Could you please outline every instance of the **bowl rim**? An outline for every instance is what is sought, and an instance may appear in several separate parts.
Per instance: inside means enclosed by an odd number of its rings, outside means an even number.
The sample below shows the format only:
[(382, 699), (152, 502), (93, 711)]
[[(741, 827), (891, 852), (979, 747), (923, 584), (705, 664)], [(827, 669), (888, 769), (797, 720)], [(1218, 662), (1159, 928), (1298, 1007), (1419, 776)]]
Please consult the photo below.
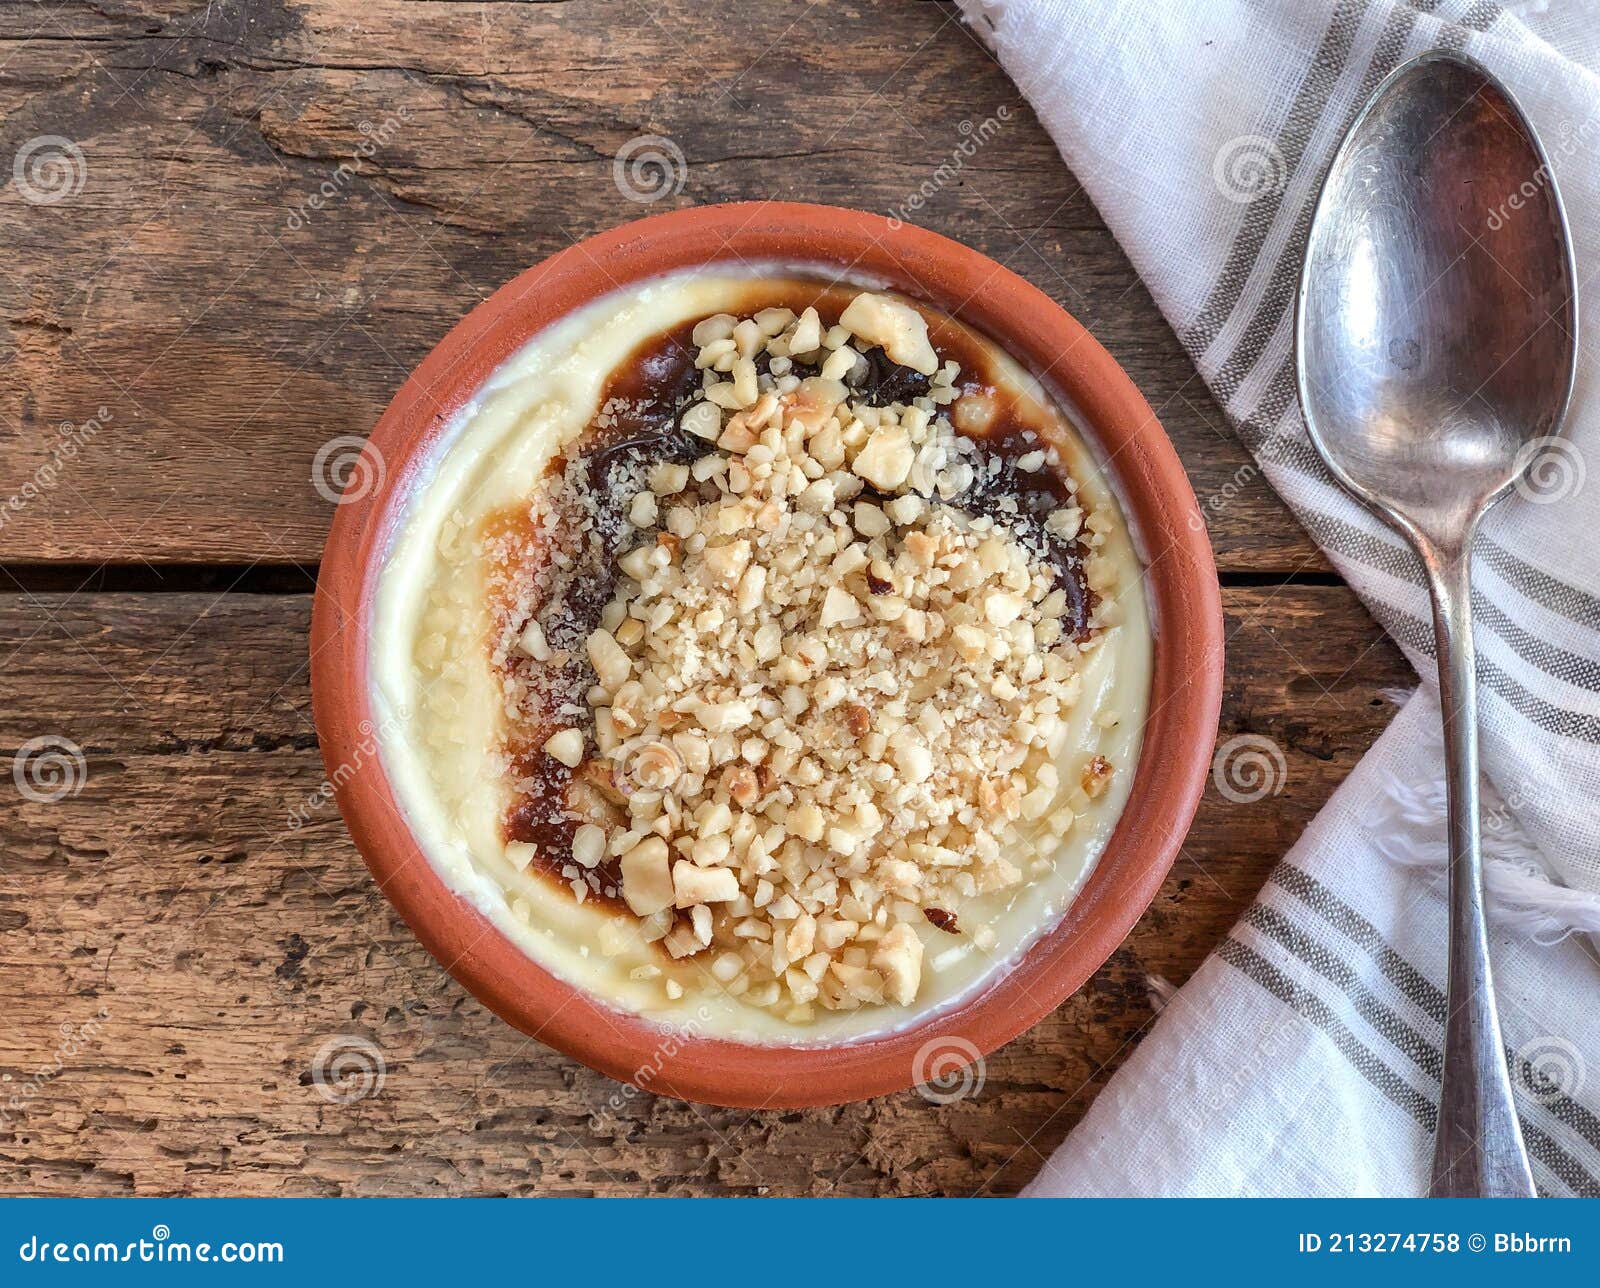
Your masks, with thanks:
[[(381, 889), (431, 954), (477, 998), (514, 1027), (603, 1073), (649, 1091), (727, 1107), (792, 1108), (841, 1103), (905, 1089), (986, 1055), (1040, 1020), (1073, 993), (1107, 960), (1153, 900), (1175, 858), (1205, 788), (1221, 701), (1223, 638), (1220, 591), (1205, 525), (1188, 478), (1154, 412), (1116, 361), (1072, 316), (1037, 288), (974, 249), (903, 221), (838, 207), (767, 201), (704, 206), (645, 217), (584, 239), (519, 274), (462, 318), (410, 374), (367, 439), (381, 468), (351, 479), (332, 520), (314, 596), (310, 662), (314, 719), (329, 780), (353, 840)], [(1149, 712), (1131, 794), (1098, 861), (1061, 920), (978, 990), (902, 1029), (830, 1045), (756, 1045), (687, 1033), (615, 1008), (530, 959), (440, 876), (407, 826), (375, 744), (367, 640), (374, 595), (388, 539), (434, 442), (495, 368), (539, 331), (611, 291), (671, 272), (723, 263), (753, 271), (800, 263), (881, 283), (950, 313), (989, 336), (1069, 404), (1113, 484), (1142, 556), (1154, 640)]]

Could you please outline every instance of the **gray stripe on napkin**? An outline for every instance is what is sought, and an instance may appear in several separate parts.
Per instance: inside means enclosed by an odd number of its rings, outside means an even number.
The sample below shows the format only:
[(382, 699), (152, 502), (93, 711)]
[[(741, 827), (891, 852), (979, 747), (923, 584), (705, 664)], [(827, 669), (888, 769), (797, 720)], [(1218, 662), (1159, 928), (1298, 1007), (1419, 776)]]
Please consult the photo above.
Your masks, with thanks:
[(1255, 407), (1249, 414), (1235, 417), (1240, 437), (1253, 449), (1264, 446), (1284, 412), (1298, 399), (1294, 353), (1291, 345), (1290, 352), (1283, 357)]
[[(1296, 506), (1296, 516), (1321, 547), (1347, 561), (1421, 587), (1423, 583), (1420, 561), (1410, 549), (1381, 539), (1375, 518), (1373, 531), (1303, 502)], [(1473, 595), (1481, 629), (1493, 634), (1526, 663), (1573, 687), (1600, 693), (1600, 663), (1554, 645), (1522, 629), (1480, 593)], [(1486, 659), (1480, 659), (1481, 677), (1521, 715), (1551, 732), (1589, 742), (1600, 742), (1600, 717), (1554, 703), (1531, 692), (1522, 682)], [(1491, 543), (1481, 542), (1491, 567), (1512, 587), (1543, 606), (1590, 630), (1596, 620), (1563, 612), (1569, 605), (1600, 610), (1591, 598), (1511, 556)], [(1405, 611), (1367, 585), (1362, 590), (1374, 615), (1402, 645), (1430, 658), (1434, 653), (1432, 624)], [(1256, 448), (1259, 459), (1331, 485), (1331, 478), (1309, 444), (1279, 435)]]
[(1395, 987), (1412, 1002), (1436, 1019), (1443, 1019), (1443, 996), (1433, 982), (1389, 945), (1372, 923), (1343, 901), (1330, 889), (1299, 867), (1288, 862), (1279, 862), (1269, 877), (1269, 882), (1279, 886), (1300, 900), (1364, 952)]
[(1258, 902), (1245, 913), (1245, 922), (1275, 941), (1342, 991), (1368, 1026), (1435, 1081), (1441, 1077), (1443, 1064), (1440, 1050), (1407, 1023), (1363, 984), (1354, 969), (1338, 955), (1277, 909)]
[[(1366, 1045), (1360, 1041), (1321, 998), (1288, 978), (1275, 964), (1231, 936), (1216, 950), (1219, 957), (1324, 1032), (1352, 1067), (1390, 1101), (1407, 1112), (1430, 1134), (1436, 1127), (1437, 1113), (1435, 1104), (1415, 1090)], [(1529, 1153), (1572, 1192), (1583, 1197), (1600, 1197), (1600, 1183), (1542, 1129), (1523, 1122), (1523, 1134)]]
[[(1491, 539), (1480, 537), (1474, 548), (1475, 556), (1491, 567), (1499, 577), (1527, 599), (1589, 630), (1600, 628), (1600, 599), (1522, 560)], [(1286, 467), (1331, 487), (1338, 487), (1296, 420), (1297, 434), (1271, 431), (1288, 408), (1293, 384), (1292, 365), (1285, 364), (1286, 392), (1283, 403), (1258, 419), (1256, 414), (1240, 421), (1241, 437), (1263, 462)], [(1404, 556), (1403, 567), (1386, 554), (1382, 563), (1372, 564), (1392, 576), (1421, 584), (1421, 565), (1409, 548), (1396, 543), (1388, 548)], [(1369, 531), (1344, 524), (1352, 534), (1364, 535), (1368, 541), (1383, 542)], [(1372, 532), (1389, 534), (1389, 527), (1374, 516)], [(1320, 512), (1328, 523), (1345, 523), (1328, 512)]]
[[(1324, 546), (1361, 565), (1422, 587), (1423, 576), (1420, 562), (1410, 548), (1382, 538), (1390, 529), (1374, 516), (1371, 528), (1355, 525), (1332, 513), (1302, 502), (1296, 512), (1306, 529)], [(1480, 538), (1473, 550), (1513, 590), (1552, 613), (1591, 631), (1600, 628), (1600, 600), (1524, 562), (1491, 540)], [(1516, 653), (1546, 673), (1577, 688), (1600, 692), (1600, 663), (1559, 648), (1520, 629), (1499, 608), (1474, 595), (1482, 626), (1499, 636)], [(1281, 433), (1249, 444), (1263, 463), (1279, 466), (1331, 487), (1336, 485), (1308, 440)], [(1431, 632), (1425, 631), (1428, 654), (1432, 652)]]
[[(1303, 502), (1295, 506), (1296, 517), (1320, 545), (1349, 561), (1420, 587), (1424, 585), (1421, 563), (1409, 547), (1382, 540), (1387, 530), (1375, 516), (1369, 529)], [(1307, 439), (1271, 431), (1288, 407), (1294, 394), (1293, 359), (1284, 360), (1258, 410), (1238, 421), (1241, 437), (1261, 462), (1291, 470), (1326, 486), (1338, 486)], [(1590, 631), (1600, 625), (1600, 600), (1524, 562), (1493, 542), (1481, 539), (1475, 549), (1504, 581), (1530, 600)], [(1497, 608), (1480, 613), (1480, 626), (1496, 634), (1519, 656), (1551, 676), (1579, 688), (1600, 692), (1600, 664), (1553, 646), (1517, 628), (1501, 629), (1511, 621)], [(1518, 692), (1511, 705), (1524, 713), (1543, 709), (1543, 716), (1527, 716), (1548, 730), (1595, 741), (1580, 731), (1589, 727), (1590, 715), (1537, 699), (1508, 675), (1503, 679)], [(1404, 615), (1408, 625), (1400, 633), (1401, 642), (1431, 657), (1433, 653), (1432, 627), (1414, 616)], [(1369, 602), (1380, 597), (1369, 585), (1362, 590)]]
[[(1292, 304), (1323, 167), (1332, 155), (1318, 161), (1317, 183), (1304, 193), (1293, 212), (1293, 222), (1260, 299), (1233, 350), (1220, 361), (1206, 363), (1213, 394), (1226, 405), (1260, 362), (1269, 339), (1284, 325)], [(1255, 202), (1238, 232), (1226, 263), (1203, 308), (1180, 338), (1197, 365), (1237, 308), (1273, 228), (1280, 220), (1291, 184), (1287, 181), (1278, 192)], [(1342, 11), (1333, 18), (1275, 145), (1291, 176), (1304, 159), (1306, 145), (1334, 100), (1330, 91), (1347, 64), (1360, 14), (1348, 36), (1340, 26)], [(1429, 13), (1434, 5), (1398, 4), (1389, 15), (1355, 95), (1341, 108), (1340, 136), (1386, 75), (1402, 62), (1420, 16)], [(1495, 5), (1474, 5), (1458, 22), (1485, 31), (1499, 15)], [(1459, 26), (1441, 24), (1437, 46), (1459, 50), (1466, 45), (1466, 32)], [(1273, 378), (1274, 399), (1280, 412), (1292, 390), (1292, 369), (1286, 396), (1279, 374)], [(1325, 77), (1312, 78), (1326, 50), (1338, 62)], [(1321, 95), (1308, 103), (1306, 89), (1314, 83)]]
[[(1288, 174), (1298, 166), (1322, 110), (1348, 59), (1370, 0), (1340, 0), (1291, 104), (1278, 137), (1273, 142)], [(1248, 206), (1206, 302), (1179, 338), (1193, 357), (1198, 358), (1213, 341), (1232, 312), (1256, 264), (1266, 234), (1276, 218), (1283, 196), (1283, 190), (1264, 195)]]
[[(1209, 382), (1218, 400), (1227, 403), (1261, 360), (1267, 343), (1292, 309), (1303, 256), (1324, 166), (1319, 162), (1316, 183), (1299, 204), (1289, 233), (1260, 299), (1231, 353), (1217, 364)], [(1343, 114), (1339, 136), (1387, 74), (1401, 62), (1419, 16), (1415, 10), (1402, 4), (1389, 16), (1352, 103)]]
[[(1284, 861), (1276, 866), (1268, 881), (1290, 893), (1367, 955), (1393, 987), (1442, 1027), (1447, 1005), (1445, 992), (1395, 950), (1384, 939), (1369, 921), (1306, 871)], [(1507, 1048), (1506, 1057), (1516, 1083), (1531, 1095), (1538, 1105), (1600, 1152), (1600, 1117), (1565, 1093), (1520, 1054)], [(1254, 905), (1247, 918), (1264, 905)]]
[[(1302, 505), (1296, 509), (1296, 516), (1321, 547), (1345, 560), (1402, 580), (1413, 580), (1406, 575), (1416, 558), (1409, 550), (1388, 544), (1371, 533), (1326, 512)], [(1481, 686), (1504, 700), (1519, 715), (1549, 732), (1587, 743), (1600, 744), (1600, 716), (1558, 705), (1532, 692), (1518, 679), (1504, 670), (1493, 660), (1480, 651), (1478, 673)], [(1399, 607), (1369, 585), (1363, 588), (1363, 600), (1379, 624), (1402, 646), (1423, 657), (1434, 657), (1435, 645), (1432, 624)], [(1520, 630), (1513, 638), (1501, 637), (1506, 646), (1534, 666), (1585, 662), (1576, 655), (1559, 653)], [(1549, 673), (1583, 688), (1567, 675), (1553, 669)], [(1485, 621), (1479, 627), (1492, 634), (1492, 623)]]
[(1527, 563), (1494, 541), (1481, 538), (1474, 548), (1475, 557), (1482, 559), (1501, 577), (1529, 599), (1592, 630), (1600, 628), (1600, 599)]
[(1436, 1118), (1436, 1109), (1432, 1101), (1416, 1090), (1359, 1040), (1335, 1015), (1321, 998), (1293, 981), (1278, 968), (1254, 950), (1230, 936), (1218, 948), (1217, 955), (1324, 1032), (1355, 1070), (1390, 1101), (1413, 1117), (1427, 1130), (1432, 1131)]
[[(1490, 658), (1479, 652), (1477, 676), (1481, 689), (1499, 697), (1526, 720), (1551, 733), (1589, 744), (1600, 744), (1600, 716), (1560, 707), (1534, 694)], [(1379, 623), (1402, 645), (1421, 655), (1433, 657), (1434, 647), (1431, 627), (1414, 617), (1394, 609), (1376, 596), (1369, 595), (1366, 602)]]
[[(1540, 1162), (1578, 1197), (1589, 1198), (1600, 1197), (1600, 1184), (1568, 1155), (1555, 1140), (1540, 1129), (1522, 1122), (1522, 1131), (1526, 1148), (1530, 1157)], [(1546, 1192), (1540, 1196), (1549, 1197)]]
[(1521, 657), (1552, 677), (1573, 687), (1595, 692), (1600, 691), (1600, 663), (1569, 651), (1524, 630), (1479, 590), (1473, 590), (1472, 603), (1476, 622), (1480, 628), (1486, 628), (1503, 640)]

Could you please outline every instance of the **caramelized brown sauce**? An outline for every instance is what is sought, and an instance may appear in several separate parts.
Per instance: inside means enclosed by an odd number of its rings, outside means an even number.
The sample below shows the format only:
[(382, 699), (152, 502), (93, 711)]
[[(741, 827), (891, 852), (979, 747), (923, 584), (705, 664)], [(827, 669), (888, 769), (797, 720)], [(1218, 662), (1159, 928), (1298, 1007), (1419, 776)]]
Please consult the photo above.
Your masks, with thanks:
[[(504, 749), (508, 771), (516, 787), (516, 799), (505, 821), (506, 840), (531, 842), (538, 848), (538, 869), (552, 877), (559, 877), (560, 868), (569, 861), (576, 821), (570, 818), (565, 807), (573, 771), (542, 751), (542, 744), (559, 727), (551, 712), (527, 712), (528, 719), (510, 729)], [(482, 531), (490, 611), (490, 652), (517, 625), (519, 590), (527, 569), (548, 561), (548, 543), (526, 508), (505, 509), (487, 518)], [(513, 676), (529, 677), (544, 664), (512, 651), (496, 670), (503, 679)], [(566, 669), (566, 662), (551, 667), (558, 672)]]
[[(487, 520), (482, 531), (490, 558), (491, 655), (501, 678), (535, 682), (550, 695), (549, 710), (529, 712), (504, 747), (516, 797), (503, 822), (507, 841), (531, 842), (538, 851), (530, 870), (567, 888), (574, 832), (582, 822), (621, 823), (623, 796), (607, 770), (590, 757), (572, 770), (543, 751), (543, 742), (558, 728), (588, 723), (574, 718), (594, 677), (582, 646), (616, 591), (618, 545), (631, 482), (659, 461), (692, 461), (705, 451), (705, 443), (681, 430), (678, 417), (701, 382), (694, 364), (693, 321), (645, 340), (608, 378), (601, 397), (602, 413), (546, 471), (555, 482), (574, 469), (599, 533), (616, 535), (576, 561), (577, 572), (554, 581), (534, 577), (535, 596), (528, 598), (529, 570), (551, 569), (549, 529), (529, 508), (506, 509)], [(1064, 475), (1049, 466), (1031, 473), (1016, 466), (1021, 456), (1053, 444), (1053, 429), (1002, 384), (989, 355), (972, 334), (948, 318), (930, 317), (929, 330), (936, 352), (959, 363), (961, 393), (985, 397), (995, 409), (981, 435), (970, 433), (1002, 467), (980, 479), (954, 502), (970, 513), (986, 513), (1018, 530), (1046, 554), (1067, 597), (1066, 633), (1079, 640), (1086, 638), (1093, 600), (1086, 581), (1083, 546), (1048, 533), (1043, 520), (1075, 497)], [(746, 317), (766, 307), (817, 308), (825, 327), (833, 325), (859, 288), (755, 282), (728, 311)], [(866, 352), (870, 373), (855, 393), (875, 406), (908, 401), (928, 393), (930, 378), (896, 364), (877, 347)], [(564, 598), (551, 661), (538, 663), (513, 648), (501, 655), (501, 646), (531, 615), (541, 618), (558, 595)], [(609, 858), (586, 877), (592, 897), (621, 906), (619, 870)], [(802, 377), (815, 372), (796, 362), (792, 372)], [(566, 532), (558, 513), (555, 532)]]

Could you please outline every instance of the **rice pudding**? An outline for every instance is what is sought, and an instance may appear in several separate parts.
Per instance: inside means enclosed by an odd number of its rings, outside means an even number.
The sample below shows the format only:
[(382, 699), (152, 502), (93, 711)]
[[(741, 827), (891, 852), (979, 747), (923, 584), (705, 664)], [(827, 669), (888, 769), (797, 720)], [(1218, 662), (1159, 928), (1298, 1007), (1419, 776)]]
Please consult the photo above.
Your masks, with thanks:
[(534, 337), (456, 417), (393, 534), (374, 609), (372, 663), (385, 764), (414, 833), (443, 877), (538, 963), (614, 1006), (711, 1035), (758, 1042), (826, 1043), (900, 1027), (971, 993), (1061, 917), (1127, 800), (1147, 708), (1151, 646), (1140, 565), (1114, 496), (1064, 409), (994, 344), (951, 318), (892, 294), (785, 273), (743, 275), (681, 273), (614, 293)]

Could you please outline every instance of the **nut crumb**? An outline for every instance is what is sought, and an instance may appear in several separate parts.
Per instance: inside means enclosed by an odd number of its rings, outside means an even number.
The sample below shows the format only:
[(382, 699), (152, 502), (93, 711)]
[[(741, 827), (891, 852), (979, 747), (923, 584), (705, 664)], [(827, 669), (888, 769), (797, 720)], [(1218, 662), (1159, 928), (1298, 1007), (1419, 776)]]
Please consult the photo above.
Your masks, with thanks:
[[(615, 590), (592, 631), (572, 637), (532, 620), (509, 642), (543, 665), (556, 664), (551, 639), (570, 647), (587, 689), (559, 718), (593, 723), (593, 760), (583, 729), (561, 727), (542, 747), (578, 775), (600, 812), (575, 830), (571, 882), (580, 899), (609, 856), (642, 935), (673, 959), (697, 958), (727, 991), (782, 1015), (914, 1003), (923, 980), (922, 924), (960, 936), (959, 911), (981, 897), (1018, 886), (1074, 819), (1056, 775), (1092, 634), (1063, 628), (1068, 606), (1045, 534), (1075, 536), (1099, 517), (1070, 504), (1019, 523), (1015, 505), (963, 506), (988, 464), (980, 445), (957, 429), (987, 428), (997, 409), (934, 350), (920, 312), (894, 297), (861, 292), (828, 328), (817, 310), (764, 309), (752, 319), (720, 314), (693, 327), (700, 384), (678, 419), (694, 443), (693, 459), (654, 463), (618, 495), (626, 518), (615, 546)], [(890, 380), (901, 401), (866, 396), (862, 382), (881, 381), (884, 358), (904, 369)], [(1099, 796), (1112, 768), (1096, 756), (1082, 774), (1084, 795)], [(1015, 462), (1023, 474), (1059, 463), (1041, 447)], [(994, 931), (978, 924), (970, 941), (987, 951)]]

